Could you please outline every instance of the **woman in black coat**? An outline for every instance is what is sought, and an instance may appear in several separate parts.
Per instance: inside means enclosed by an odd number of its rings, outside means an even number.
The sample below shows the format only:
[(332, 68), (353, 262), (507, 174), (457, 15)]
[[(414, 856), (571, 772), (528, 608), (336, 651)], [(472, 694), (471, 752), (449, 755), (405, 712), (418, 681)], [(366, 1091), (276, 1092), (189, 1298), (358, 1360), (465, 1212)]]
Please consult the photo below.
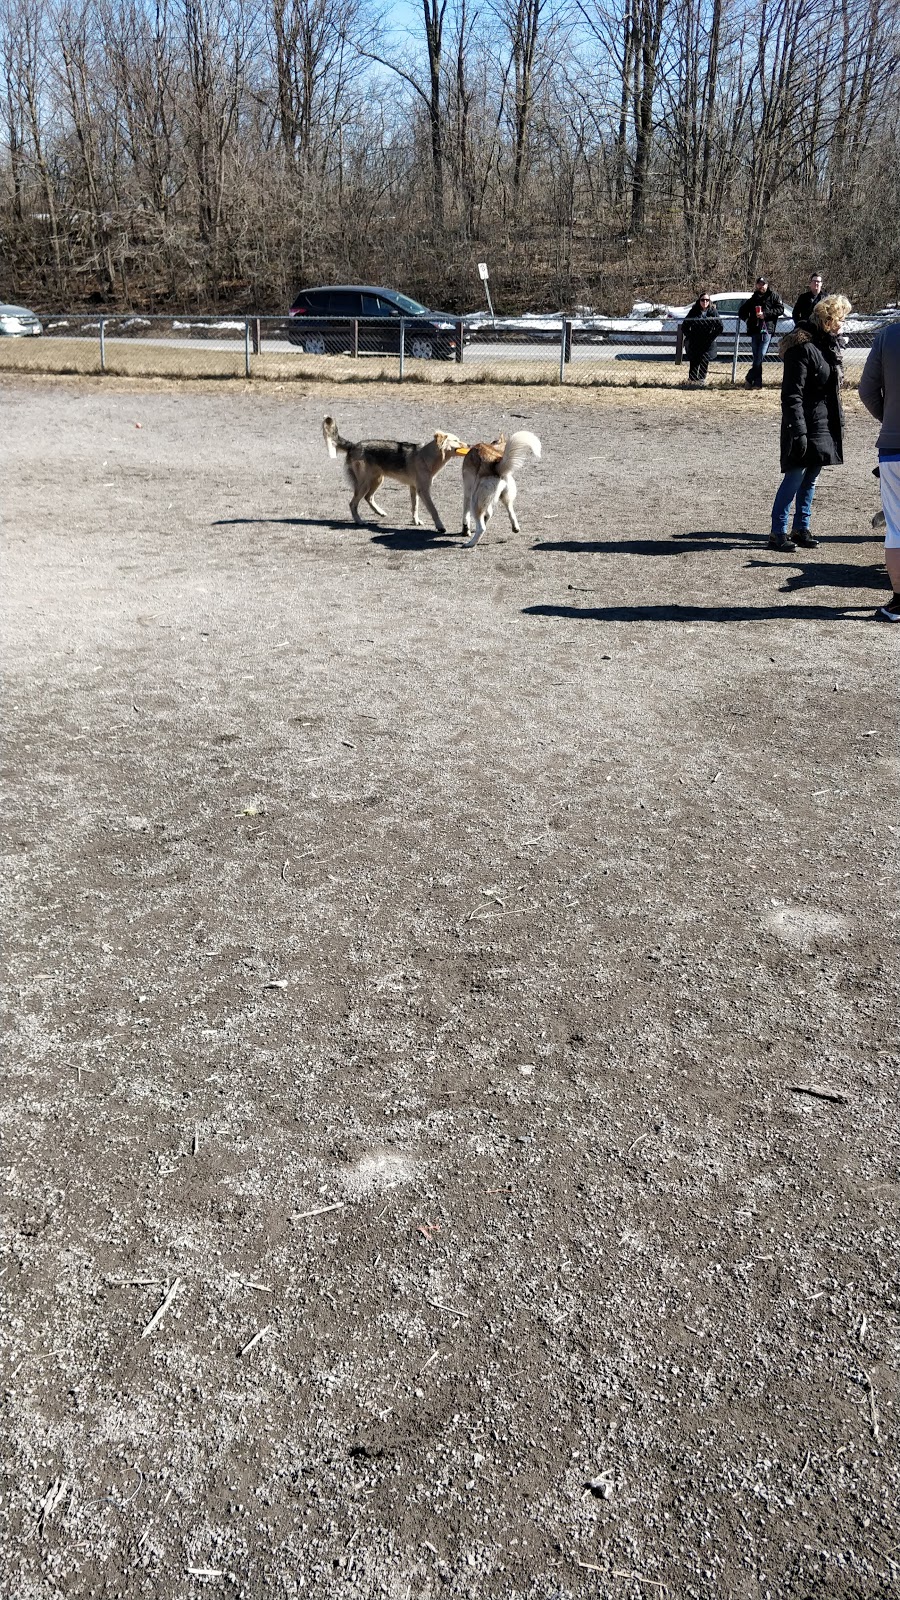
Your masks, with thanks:
[[(819, 302), (808, 321), (783, 338), (779, 350), (784, 366), (781, 395), (782, 417), (780, 463), (784, 476), (773, 503), (769, 548), (792, 552), (796, 547), (813, 548), (819, 543), (810, 532), (810, 517), (816, 482), (823, 467), (842, 463), (843, 413), (841, 404), (842, 354), (838, 336), (851, 307), (845, 296), (830, 295)], [(787, 533), (788, 514), (793, 501), (794, 509), (791, 537)]]
[(723, 331), (723, 325), (717, 314), (709, 294), (703, 293), (694, 302), (682, 324), (682, 332), (689, 362), (689, 383), (705, 383), (713, 345)]

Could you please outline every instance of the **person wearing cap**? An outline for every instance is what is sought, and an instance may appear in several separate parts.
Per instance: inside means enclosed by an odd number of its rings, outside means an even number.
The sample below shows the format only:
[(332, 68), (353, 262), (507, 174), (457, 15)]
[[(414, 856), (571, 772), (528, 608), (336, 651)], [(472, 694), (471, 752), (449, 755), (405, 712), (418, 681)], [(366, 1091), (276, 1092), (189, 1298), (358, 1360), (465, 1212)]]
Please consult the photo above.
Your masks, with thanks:
[(792, 315), (795, 326), (803, 322), (808, 321), (814, 308), (824, 298), (823, 278), (820, 272), (815, 272), (809, 277), (807, 289), (799, 294), (793, 306)]
[(767, 279), (761, 274), (756, 281), (753, 294), (738, 308), (738, 319), (745, 322), (751, 341), (752, 363), (745, 380), (748, 388), (763, 388), (763, 361), (780, 317), (784, 315), (784, 305), (780, 296), (769, 287)]
[(716, 340), (723, 332), (723, 324), (708, 292), (703, 291), (689, 310), (681, 326), (689, 364), (689, 382), (692, 386), (705, 384), (710, 360)]
[(893, 591), (891, 599), (874, 613), (879, 620), (900, 623), (900, 320), (881, 327), (874, 339), (860, 379), (859, 398), (880, 425), (877, 446), (879, 457), (880, 485), (885, 527), (885, 563)]

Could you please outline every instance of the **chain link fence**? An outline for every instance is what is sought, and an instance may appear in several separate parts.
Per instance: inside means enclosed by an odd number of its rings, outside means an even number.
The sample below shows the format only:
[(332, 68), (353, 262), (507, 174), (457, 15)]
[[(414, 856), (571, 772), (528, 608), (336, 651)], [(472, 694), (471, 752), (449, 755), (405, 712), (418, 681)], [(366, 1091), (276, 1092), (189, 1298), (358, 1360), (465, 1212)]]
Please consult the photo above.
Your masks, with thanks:
[[(246, 378), (281, 381), (301, 380), (548, 384), (680, 387), (688, 382), (688, 367), (682, 357), (677, 318), (648, 323), (629, 319), (546, 317), (432, 319), (363, 319), (264, 317), (165, 317), (128, 314), (105, 316), (64, 313), (44, 317), (41, 337), (0, 337), (0, 370), (173, 378)], [(742, 382), (750, 360), (750, 342), (742, 330), (726, 326), (710, 362), (708, 386), (726, 387)], [(845, 382), (854, 387), (876, 330), (895, 317), (881, 315), (852, 317), (845, 326)], [(766, 358), (766, 383), (780, 383), (779, 332), (773, 339)]]

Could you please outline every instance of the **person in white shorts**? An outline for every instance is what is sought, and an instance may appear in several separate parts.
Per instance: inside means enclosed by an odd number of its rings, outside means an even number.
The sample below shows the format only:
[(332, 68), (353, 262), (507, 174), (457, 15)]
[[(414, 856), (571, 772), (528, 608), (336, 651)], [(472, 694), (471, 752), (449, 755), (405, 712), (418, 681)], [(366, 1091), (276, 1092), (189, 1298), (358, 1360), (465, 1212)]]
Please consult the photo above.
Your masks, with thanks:
[(882, 425), (877, 440), (882, 505), (885, 521), (885, 563), (893, 591), (891, 599), (876, 612), (877, 619), (900, 624), (900, 321), (886, 325), (875, 337), (860, 380), (859, 393), (863, 404)]

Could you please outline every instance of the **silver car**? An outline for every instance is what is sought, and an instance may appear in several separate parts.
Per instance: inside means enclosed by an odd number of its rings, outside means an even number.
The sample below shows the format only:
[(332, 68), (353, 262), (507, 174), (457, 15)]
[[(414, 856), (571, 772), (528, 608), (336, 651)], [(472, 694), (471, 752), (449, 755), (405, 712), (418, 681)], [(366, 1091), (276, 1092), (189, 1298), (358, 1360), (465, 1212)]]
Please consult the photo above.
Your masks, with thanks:
[(23, 307), (11, 304), (0, 304), (0, 335), (37, 336), (43, 333), (42, 324), (34, 312)]

